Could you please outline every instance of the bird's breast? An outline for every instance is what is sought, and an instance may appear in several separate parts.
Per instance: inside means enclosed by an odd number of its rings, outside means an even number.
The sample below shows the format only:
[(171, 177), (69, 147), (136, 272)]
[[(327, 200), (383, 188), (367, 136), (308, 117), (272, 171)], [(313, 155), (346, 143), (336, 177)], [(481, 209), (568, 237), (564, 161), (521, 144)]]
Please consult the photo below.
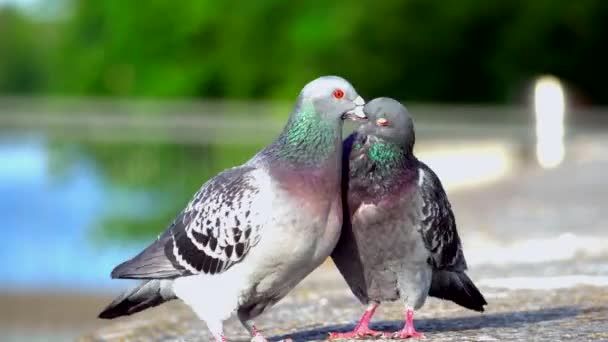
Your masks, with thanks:
[(357, 222), (362, 226), (369, 226), (373, 224), (380, 224), (394, 220), (401, 215), (398, 209), (398, 201), (394, 201), (391, 199), (385, 199), (380, 201), (363, 201), (351, 206), (352, 209), (351, 216), (353, 222)]
[(307, 211), (312, 215), (326, 216), (329, 210), (335, 201), (335, 198), (340, 196), (340, 180), (339, 171), (334, 168), (321, 168), (315, 169), (290, 170), (290, 172), (280, 169), (271, 171), (277, 187), (283, 191), (287, 196), (297, 202), (301, 210)]

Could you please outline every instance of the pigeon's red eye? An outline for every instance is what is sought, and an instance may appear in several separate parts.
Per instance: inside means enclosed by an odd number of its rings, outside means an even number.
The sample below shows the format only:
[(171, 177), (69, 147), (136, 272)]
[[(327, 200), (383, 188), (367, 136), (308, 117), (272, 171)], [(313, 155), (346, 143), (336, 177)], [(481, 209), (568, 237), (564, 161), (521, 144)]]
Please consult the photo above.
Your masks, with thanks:
[(333, 91), (333, 96), (337, 99), (342, 99), (344, 96), (345, 95), (343, 90), (339, 89), (337, 89)]
[(389, 124), (388, 120), (384, 118), (378, 118), (376, 122), (378, 126), (388, 126)]

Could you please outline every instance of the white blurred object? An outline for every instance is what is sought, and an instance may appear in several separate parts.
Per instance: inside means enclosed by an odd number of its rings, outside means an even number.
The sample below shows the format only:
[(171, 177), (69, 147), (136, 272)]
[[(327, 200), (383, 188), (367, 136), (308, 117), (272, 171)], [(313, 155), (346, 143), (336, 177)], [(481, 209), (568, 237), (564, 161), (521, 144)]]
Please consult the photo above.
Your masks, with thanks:
[(562, 85), (557, 77), (549, 76), (542, 76), (536, 82), (534, 92), (534, 104), (536, 123), (536, 154), (539, 164), (544, 168), (553, 168), (559, 165), (564, 159), (565, 155), (564, 134), (565, 130), (564, 126), (565, 110), (565, 97)]
[(501, 141), (488, 141), (484, 142), (474, 141), (457, 143), (451, 142), (427, 143), (416, 151), (421, 160), (435, 171), (447, 191), (453, 191), (467, 189), (494, 182), (504, 177), (512, 170), (514, 157), (511, 146)]
[(608, 255), (608, 238), (601, 236), (591, 236), (577, 235), (573, 233), (564, 233), (557, 236), (549, 237), (524, 239), (507, 243), (499, 239), (490, 238), (482, 234), (468, 234), (466, 239), (467, 245), (467, 264), (472, 265), (498, 265), (531, 264), (557, 261), (576, 260), (580, 258), (602, 258)]

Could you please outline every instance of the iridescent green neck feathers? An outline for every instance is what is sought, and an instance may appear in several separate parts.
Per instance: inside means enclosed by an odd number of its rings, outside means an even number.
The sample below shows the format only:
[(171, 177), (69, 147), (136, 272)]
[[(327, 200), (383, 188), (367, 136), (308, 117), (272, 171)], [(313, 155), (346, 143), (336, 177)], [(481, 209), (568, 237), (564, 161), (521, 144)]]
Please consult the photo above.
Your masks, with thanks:
[(303, 164), (317, 164), (327, 159), (336, 149), (341, 144), (337, 144), (341, 139), (341, 124), (325, 120), (315, 112), (314, 106), (310, 103), (305, 102), (296, 108), (296, 112), (291, 116), (287, 125), (277, 142), (279, 148), (277, 154), (280, 158), (294, 163)]
[(369, 146), (367, 153), (368, 158), (377, 165), (377, 170), (381, 173), (395, 171), (395, 169), (403, 168), (407, 158), (406, 154), (402, 147), (394, 143), (383, 141), (376, 141)]

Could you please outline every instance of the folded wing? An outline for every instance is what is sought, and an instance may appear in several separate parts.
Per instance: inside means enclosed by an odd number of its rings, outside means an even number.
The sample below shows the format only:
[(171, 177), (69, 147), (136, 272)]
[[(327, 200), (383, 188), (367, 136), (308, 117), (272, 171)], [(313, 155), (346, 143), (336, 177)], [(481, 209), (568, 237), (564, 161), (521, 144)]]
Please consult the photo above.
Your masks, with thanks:
[(158, 279), (163, 278), (171, 278), (202, 273), (211, 275), (221, 273), (245, 258), (248, 252), (260, 240), (263, 217), (260, 213), (260, 199), (264, 176), (263, 171), (247, 166), (243, 166), (224, 171), (204, 184), (185, 209), (156, 241), (135, 257), (116, 267), (112, 272), (112, 278)]
[(430, 262), (435, 269), (443, 270), (458, 271), (467, 270), (467, 265), (462, 250), (461, 242), (457, 232), (455, 220), (451, 207), (441, 183), (438, 178), (432, 170), (421, 162), (419, 169), (421, 201), (421, 222), (419, 229), (426, 247), (431, 252), (431, 258)]

